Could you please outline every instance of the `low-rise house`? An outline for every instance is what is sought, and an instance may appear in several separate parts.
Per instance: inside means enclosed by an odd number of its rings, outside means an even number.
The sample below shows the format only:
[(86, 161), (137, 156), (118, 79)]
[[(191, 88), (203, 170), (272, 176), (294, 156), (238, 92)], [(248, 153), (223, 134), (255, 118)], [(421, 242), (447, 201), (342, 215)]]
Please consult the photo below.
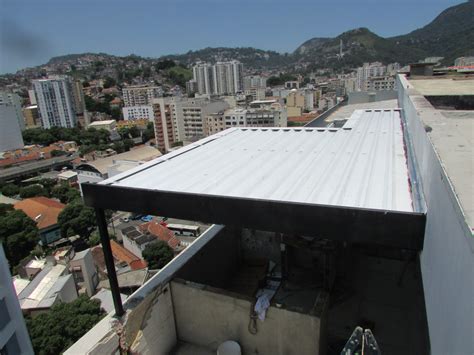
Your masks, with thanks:
[(73, 274), (75, 282), (78, 286), (85, 290), (85, 291), (89, 297), (93, 295), (99, 282), (98, 273), (96, 267), (94, 263), (92, 254), (91, 249), (86, 249), (86, 250), (76, 253), (69, 263), (69, 271)]
[(157, 239), (167, 243), (170, 248), (177, 254), (183, 249), (180, 244), (179, 240), (172, 231), (160, 223), (156, 218), (151, 221), (140, 225), (139, 229), (143, 232), (153, 236)]
[(58, 217), (61, 212), (66, 206), (58, 201), (41, 196), (38, 197), (28, 198), (18, 202), (13, 206), (17, 210), (21, 210), (33, 220), (36, 222), (39, 231), (40, 239), (40, 243), (43, 245), (47, 245), (61, 238), (60, 227), (58, 223)]
[(60, 182), (64, 182), (71, 186), (77, 186), (78, 178), (78, 173), (71, 170), (67, 170), (62, 172), (57, 176)]
[(56, 265), (47, 264), (34, 278), (18, 295), (19, 302), (23, 312), (32, 315), (49, 310), (54, 305), (60, 302), (72, 302), (78, 297), (74, 280), (72, 275), (68, 273), (67, 266), (58, 264)]
[(79, 184), (86, 182), (99, 182), (105, 179), (105, 178), (113, 176), (117, 172), (121, 172), (137, 166), (145, 162), (155, 158), (161, 156), (161, 152), (155, 148), (146, 145), (142, 145), (124, 153), (111, 155), (106, 157), (93, 160), (87, 160), (82, 162), (76, 167), (76, 171), (78, 174), (78, 180)]

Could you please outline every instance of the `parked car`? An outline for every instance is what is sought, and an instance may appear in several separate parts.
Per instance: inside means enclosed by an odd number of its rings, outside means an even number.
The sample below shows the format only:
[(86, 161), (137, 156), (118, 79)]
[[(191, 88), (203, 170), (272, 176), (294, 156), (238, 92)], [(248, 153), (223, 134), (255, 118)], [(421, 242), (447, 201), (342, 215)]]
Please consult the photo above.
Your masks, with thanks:
[(146, 222), (150, 222), (153, 218), (153, 216), (149, 215), (145, 215), (147, 216), (143, 216), (141, 219), (141, 221)]

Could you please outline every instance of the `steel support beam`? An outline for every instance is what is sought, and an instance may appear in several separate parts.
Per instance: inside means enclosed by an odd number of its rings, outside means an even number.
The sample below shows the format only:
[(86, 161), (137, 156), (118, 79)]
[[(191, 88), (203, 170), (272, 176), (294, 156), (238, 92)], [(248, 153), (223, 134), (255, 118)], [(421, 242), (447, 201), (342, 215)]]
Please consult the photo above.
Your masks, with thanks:
[(108, 277), (112, 295), (115, 311), (116, 316), (119, 317), (123, 315), (124, 311), (123, 307), (116, 273), (114, 260), (111, 248), (110, 241), (108, 233), (106, 217), (105, 216), (104, 209), (100, 208), (95, 208), (97, 220), (104, 258), (107, 270)]
[(110, 209), (163, 216), (225, 225), (291, 234), (302, 235), (359, 243), (365, 243), (405, 249), (422, 250), (426, 215), (420, 213), (414, 213), (354, 208), (341, 206), (323, 205), (267, 200), (209, 195), (203, 195), (179, 192), (140, 189), (127, 187), (85, 183), (81, 185), (86, 205), (98, 208)]

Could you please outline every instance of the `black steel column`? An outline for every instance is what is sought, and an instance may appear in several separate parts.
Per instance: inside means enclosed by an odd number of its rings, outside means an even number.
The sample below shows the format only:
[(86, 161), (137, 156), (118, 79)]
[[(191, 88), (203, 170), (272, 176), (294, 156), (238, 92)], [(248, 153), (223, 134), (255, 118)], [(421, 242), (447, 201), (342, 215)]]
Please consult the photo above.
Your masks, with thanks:
[(110, 243), (105, 215), (104, 210), (100, 208), (95, 209), (101, 242), (109, 281), (115, 309), (116, 316), (120, 317), (124, 314), (124, 310), (122, 304), (119, 287), (116, 274), (114, 261)]

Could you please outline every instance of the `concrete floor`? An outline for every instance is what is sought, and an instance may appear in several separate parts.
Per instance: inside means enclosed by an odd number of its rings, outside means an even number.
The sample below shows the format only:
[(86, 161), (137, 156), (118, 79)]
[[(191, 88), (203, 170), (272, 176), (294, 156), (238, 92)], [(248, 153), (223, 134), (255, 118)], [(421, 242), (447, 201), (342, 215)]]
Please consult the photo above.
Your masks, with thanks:
[[(377, 341), (383, 355), (397, 354), (414, 355), (429, 353), (425, 308), (420, 274), (418, 270), (418, 262), (408, 262), (368, 256), (356, 251), (349, 256), (345, 266), (346, 272), (343, 281), (339, 278), (336, 282), (335, 289), (331, 296), (332, 298), (328, 316), (328, 354), (339, 354), (347, 340), (357, 325), (371, 329)], [(401, 277), (400, 286), (398, 283)]]
[(179, 341), (176, 347), (172, 353), (170, 354), (177, 355), (214, 355), (217, 353), (216, 352), (204, 347), (185, 342)]

